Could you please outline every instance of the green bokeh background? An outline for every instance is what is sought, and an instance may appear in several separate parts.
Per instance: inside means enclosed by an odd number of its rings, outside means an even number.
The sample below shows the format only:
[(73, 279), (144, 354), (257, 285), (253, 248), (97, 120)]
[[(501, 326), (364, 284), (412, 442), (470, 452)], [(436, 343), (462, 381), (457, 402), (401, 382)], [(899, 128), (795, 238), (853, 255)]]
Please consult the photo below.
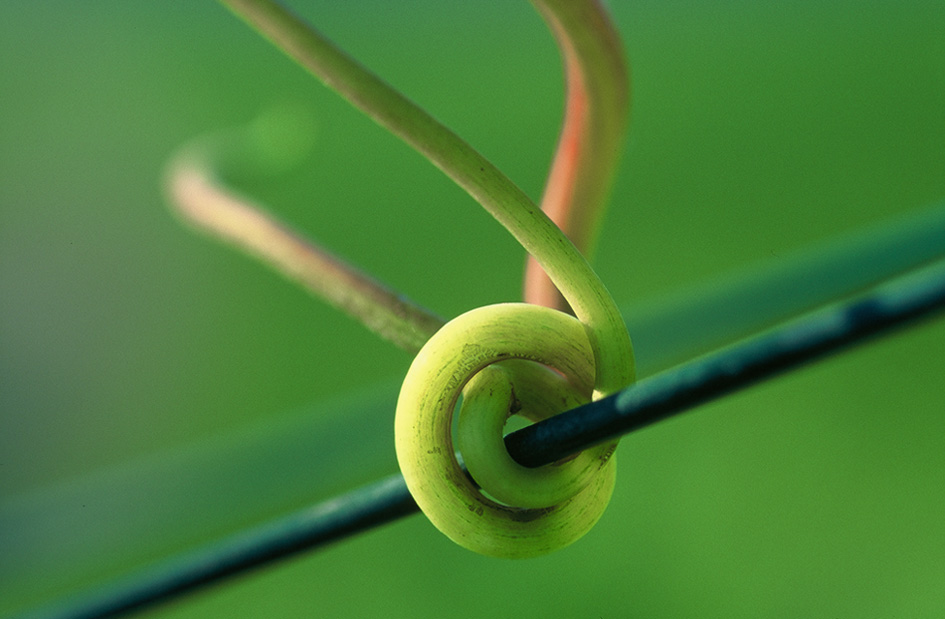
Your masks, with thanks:
[[(445, 316), (518, 296), (523, 253), (503, 230), (434, 168), (328, 91), (214, 2), (6, 1), (0, 5), (0, 502), (80, 482), (88, 475), (166, 456), (328, 401), (345, 401), (402, 377), (410, 358), (249, 259), (183, 227), (167, 210), (161, 187), (162, 168), (177, 146), (202, 133), (241, 124), (272, 104), (305, 102), (316, 116), (316, 150), (291, 174), (247, 186), (275, 211), (366, 270)], [(149, 611), (159, 617), (351, 616), (732, 617), (940, 617), (945, 609), (945, 325), (938, 321), (785, 377), (623, 440), (615, 500), (596, 529), (583, 541), (550, 557), (509, 563), (472, 555), (447, 541), (417, 516)], [(942, 2), (703, 2), (646, 0), (611, 4), (632, 65), (633, 116), (631, 133), (596, 262), (601, 275), (625, 311), (655, 296), (939, 200), (945, 195), (945, 8)], [(562, 106), (560, 66), (552, 40), (527, 2), (321, 1), (291, 3), (337, 42), (476, 146), (534, 197), (540, 196)], [(49, 565), (4, 566), (27, 575), (0, 585), (2, 615), (154, 560), (176, 548), (157, 539), (139, 555), (101, 554)], [(392, 425), (391, 412), (374, 410), (370, 424)], [(378, 441), (376, 448), (395, 467), (392, 444)], [(339, 450), (337, 470), (357, 467)], [(247, 483), (246, 502), (263, 492)]]

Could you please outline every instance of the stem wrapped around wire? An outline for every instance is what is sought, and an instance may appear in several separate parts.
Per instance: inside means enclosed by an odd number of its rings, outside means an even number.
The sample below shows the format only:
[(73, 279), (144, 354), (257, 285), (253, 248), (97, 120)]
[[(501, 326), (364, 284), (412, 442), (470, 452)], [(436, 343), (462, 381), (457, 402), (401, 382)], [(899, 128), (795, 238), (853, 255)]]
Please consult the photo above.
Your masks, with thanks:
[[(574, 243), (519, 188), (473, 148), (274, 0), (222, 0), (226, 5), (362, 111), (427, 157), (490, 212), (540, 265), (576, 317), (537, 305), (505, 304), (475, 309), (442, 326), (421, 348), (403, 385), (395, 424), (398, 458), (411, 493), (433, 522), (456, 541), (481, 553), (509, 557), (535, 556), (573, 542), (594, 525), (607, 503), (614, 485), (613, 444), (601, 446), (564, 464), (533, 471), (513, 463), (502, 445), (502, 429), (509, 414), (520, 411), (534, 421), (626, 387), (635, 377), (633, 353), (624, 322), (611, 296)], [(552, 214), (576, 213), (567, 224), (589, 246), (616, 161), (616, 145), (623, 127), (626, 90), (616, 36), (597, 0), (533, 0), (552, 28), (565, 54), (570, 91), (565, 129), (544, 204)], [(172, 168), (172, 192), (187, 217), (260, 255), (402, 347), (413, 349), (442, 322), (313, 245), (214, 181), (211, 167), (184, 158)], [(465, 405), (458, 432), (473, 477), (493, 498), (485, 496), (456, 461), (451, 433), (453, 409), (465, 386)], [(609, 60), (595, 74), (596, 59)], [(338, 292), (352, 288), (353, 296)]]
[[(395, 425), (395, 439), (399, 464), (410, 492), (432, 523), (456, 543), (482, 554), (506, 558), (526, 558), (550, 552), (580, 539), (597, 521), (609, 502), (615, 479), (613, 452), (616, 442), (586, 451), (564, 463), (529, 470), (514, 462), (505, 449), (501, 432), (512, 410), (536, 422), (590, 400), (595, 374), (593, 355), (583, 325), (565, 313), (530, 304), (498, 304), (474, 309), (450, 321), (431, 338), (414, 360), (401, 389)], [(462, 469), (455, 456), (451, 434), (453, 412), (462, 390), (464, 397), (458, 427), (459, 442), (471, 479)], [(532, 362), (508, 366), (510, 359)], [(560, 375), (544, 369), (552, 366)]]

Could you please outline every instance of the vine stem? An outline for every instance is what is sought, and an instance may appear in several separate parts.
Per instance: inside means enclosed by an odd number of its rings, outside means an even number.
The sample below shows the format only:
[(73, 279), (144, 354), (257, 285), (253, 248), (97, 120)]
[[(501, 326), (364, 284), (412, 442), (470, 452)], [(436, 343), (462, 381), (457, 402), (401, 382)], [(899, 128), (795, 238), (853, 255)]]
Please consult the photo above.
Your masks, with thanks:
[[(629, 111), (629, 86), (628, 71), (619, 37), (603, 6), (596, 0), (533, 0), (534, 5), (552, 30), (561, 53), (564, 67), (566, 90), (563, 126), (541, 203), (541, 208), (586, 257), (592, 255), (619, 158)], [(524, 301), (567, 311), (567, 304), (550, 279), (535, 259), (529, 256), (524, 277)]]
[(581, 254), (554, 223), (512, 182), (484, 157), (446, 127), (336, 47), (323, 36), (283, 6), (271, 0), (220, 0), (236, 14), (259, 31), (300, 64), (366, 114), (426, 157), (473, 197), (504, 226), (541, 265), (585, 325), (594, 351), (598, 371), (595, 389), (598, 394), (612, 393), (632, 382), (635, 374), (630, 340), (618, 309), (601, 281)]
[(379, 282), (313, 242), (246, 198), (227, 188), (214, 172), (212, 153), (198, 145), (182, 151), (169, 165), (167, 186), (172, 201), (181, 215), (189, 222), (235, 244), (270, 265), (341, 311), (358, 320), (371, 330), (403, 349), (415, 354), (444, 323), (442, 319)]

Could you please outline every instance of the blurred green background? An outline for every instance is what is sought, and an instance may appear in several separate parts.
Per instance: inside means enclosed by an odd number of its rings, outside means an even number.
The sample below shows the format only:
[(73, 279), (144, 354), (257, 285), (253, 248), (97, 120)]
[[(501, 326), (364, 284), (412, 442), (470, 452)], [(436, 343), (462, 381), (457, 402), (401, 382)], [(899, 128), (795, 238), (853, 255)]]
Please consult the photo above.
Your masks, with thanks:
[[(397, 383), (411, 359), (245, 257), (183, 227), (167, 210), (161, 187), (162, 168), (178, 146), (199, 134), (244, 123), (272, 104), (304, 102), (317, 116), (315, 152), (293, 173), (246, 187), (278, 213), (371, 273), (445, 316), (518, 296), (523, 252), (487, 215), (431, 166), (325, 89), (215, 2), (6, 1), (0, 4), (0, 501), (10, 505), (79, 488), (91, 476), (136, 470), (239, 433), (244, 437), (332, 401), (324, 423), (343, 428), (392, 426), (392, 409), (374, 405), (337, 412)], [(615, 500), (596, 529), (581, 542), (550, 557), (524, 562), (488, 560), (455, 547), (419, 516), (149, 611), (159, 617), (351, 616), (732, 617), (940, 617), (945, 609), (945, 324), (939, 321), (785, 377), (623, 440)], [(595, 264), (626, 312), (652, 297), (942, 199), (945, 188), (945, 2), (703, 2), (646, 0), (611, 4), (632, 65), (633, 127)], [(561, 105), (560, 64), (551, 37), (527, 2), (320, 1), (290, 3), (324, 32), (475, 145), (537, 199), (556, 137)], [(169, 533), (142, 530), (112, 545), (70, 554), (38, 546), (32, 561), (0, 551), (0, 615), (111, 577), (245, 524), (238, 515), (186, 537), (202, 516), (195, 512)], [(391, 442), (365, 445), (381, 464), (350, 461), (342, 444), (299, 505), (336, 489), (331, 480), (366, 481), (395, 468)], [(234, 483), (246, 504), (265, 500), (265, 479)]]

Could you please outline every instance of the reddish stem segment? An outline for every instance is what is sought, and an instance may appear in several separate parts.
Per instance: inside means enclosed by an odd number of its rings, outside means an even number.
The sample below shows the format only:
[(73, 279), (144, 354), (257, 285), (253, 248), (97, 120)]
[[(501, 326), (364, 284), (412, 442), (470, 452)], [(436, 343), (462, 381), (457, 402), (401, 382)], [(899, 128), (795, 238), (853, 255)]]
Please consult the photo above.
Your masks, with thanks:
[[(627, 71), (619, 38), (602, 6), (595, 0), (580, 2), (557, 0), (534, 0), (539, 11), (549, 24), (561, 51), (565, 71), (566, 89), (565, 111), (562, 130), (540, 207), (586, 256), (592, 252), (617, 163), (628, 114), (628, 88)], [(568, 304), (536, 261), (529, 257), (524, 284), (524, 298), (526, 302), (567, 310)]]
[(272, 266), (333, 306), (361, 322), (369, 329), (411, 353), (416, 353), (443, 324), (443, 320), (407, 299), (306, 238), (246, 198), (225, 187), (208, 168), (186, 157), (181, 157), (172, 163), (168, 178), (168, 189), (172, 202), (187, 221), (235, 245)]

